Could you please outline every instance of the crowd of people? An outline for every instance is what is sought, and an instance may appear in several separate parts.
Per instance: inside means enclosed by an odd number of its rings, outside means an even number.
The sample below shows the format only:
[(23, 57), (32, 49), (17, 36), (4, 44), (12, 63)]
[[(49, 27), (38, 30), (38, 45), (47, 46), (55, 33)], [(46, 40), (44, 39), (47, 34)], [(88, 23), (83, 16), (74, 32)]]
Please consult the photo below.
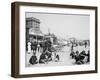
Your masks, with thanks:
[[(30, 46), (30, 48), (28, 52), (30, 55), (30, 49), (32, 54), (32, 55), (29, 60), (29, 63), (32, 65), (37, 64), (40, 63), (38, 64), (43, 64), (48, 63), (52, 61), (57, 62), (60, 60), (60, 55), (57, 53), (62, 49), (60, 48), (64, 48), (60, 45), (55, 47), (54, 46), (50, 40), (51, 39), (45, 39), (45, 40), (38, 42), (40, 41), (29, 42), (28, 46), (29, 44)], [(75, 60), (75, 64), (84, 64), (90, 62), (90, 51), (88, 50), (89, 51), (81, 50), (83, 51), (76, 50), (75, 52), (74, 47), (76, 46), (71, 45), (73, 46), (69, 46), (71, 47), (71, 51), (70, 49), (71, 52), (69, 56), (73, 59)], [(38, 51), (40, 54), (38, 59), (38, 56), (35, 54), (37, 54)], [(88, 45), (84, 44), (85, 48), (84, 46), (84, 50), (87, 46)]]
[(72, 59), (76, 60), (75, 61), (75, 64), (84, 64), (90, 62), (90, 51), (88, 50), (87, 52), (84, 50), (80, 52), (78, 50), (75, 52), (76, 51), (71, 51), (70, 55)]
[[(33, 65), (39, 63), (41, 64), (50, 62), (50, 61), (54, 60), (54, 58), (51, 56), (55, 56), (55, 62), (56, 61), (60, 60), (59, 59), (59, 55), (55, 53), (57, 52), (54, 51), (56, 51), (53, 47), (51, 41), (48, 39), (45, 40), (40, 42), (38, 41), (36, 41), (32, 42), (30, 46), (31, 46), (31, 51), (32, 49), (33, 55), (30, 57), (29, 62), (29, 63)], [(38, 60), (36, 55), (38, 51), (40, 54), (39, 58)], [(30, 53), (30, 52), (29, 51), (29, 53)]]

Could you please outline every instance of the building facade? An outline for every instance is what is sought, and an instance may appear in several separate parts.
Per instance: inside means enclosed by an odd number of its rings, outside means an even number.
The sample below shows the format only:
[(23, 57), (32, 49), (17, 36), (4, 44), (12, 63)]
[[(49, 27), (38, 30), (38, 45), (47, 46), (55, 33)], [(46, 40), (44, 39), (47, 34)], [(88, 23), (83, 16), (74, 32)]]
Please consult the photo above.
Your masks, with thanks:
[(43, 37), (42, 31), (40, 29), (40, 20), (36, 18), (32, 17), (28, 17), (30, 18), (26, 18), (26, 47), (27, 49), (27, 44), (29, 41), (32, 42), (35, 40), (36, 41), (41, 40)]
[(32, 17), (28, 17), (30, 18), (26, 18), (26, 40), (28, 41), (32, 38), (33, 39), (37, 39), (43, 36), (42, 31), (40, 29), (40, 20), (36, 18)]

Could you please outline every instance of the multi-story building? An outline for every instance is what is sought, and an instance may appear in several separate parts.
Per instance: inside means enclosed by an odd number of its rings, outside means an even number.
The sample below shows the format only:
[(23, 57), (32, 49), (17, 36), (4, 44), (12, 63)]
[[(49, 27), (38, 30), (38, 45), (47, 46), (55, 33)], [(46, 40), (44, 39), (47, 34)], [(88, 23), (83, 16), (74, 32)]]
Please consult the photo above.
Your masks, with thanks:
[(31, 39), (30, 38), (36, 39), (40, 39), (43, 35), (40, 29), (40, 20), (36, 18), (32, 17), (28, 17), (30, 18), (26, 18), (26, 39), (27, 41)]
[(27, 48), (28, 43), (27, 45), (28, 41), (34, 42), (34, 40), (37, 41), (42, 40), (43, 36), (42, 31), (40, 29), (40, 20), (36, 18), (32, 17), (28, 17), (30, 18), (26, 18), (26, 50)]

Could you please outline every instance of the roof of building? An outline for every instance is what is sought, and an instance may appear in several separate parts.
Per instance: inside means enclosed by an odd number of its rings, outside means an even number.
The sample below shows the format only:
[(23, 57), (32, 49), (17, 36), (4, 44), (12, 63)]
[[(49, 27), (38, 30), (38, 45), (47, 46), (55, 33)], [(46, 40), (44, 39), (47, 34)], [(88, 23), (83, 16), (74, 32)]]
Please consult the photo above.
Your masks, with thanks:
[(34, 17), (30, 17), (26, 18), (26, 21), (33, 21), (39, 23), (40, 23), (40, 20)]

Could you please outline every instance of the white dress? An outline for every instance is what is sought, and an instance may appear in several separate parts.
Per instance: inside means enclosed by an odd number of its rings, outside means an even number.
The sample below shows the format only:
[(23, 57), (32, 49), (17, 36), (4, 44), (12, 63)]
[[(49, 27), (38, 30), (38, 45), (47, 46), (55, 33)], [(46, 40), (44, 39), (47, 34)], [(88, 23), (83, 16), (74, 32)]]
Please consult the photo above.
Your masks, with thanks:
[(31, 51), (31, 44), (32, 43), (28, 42), (28, 53), (32, 52)]

